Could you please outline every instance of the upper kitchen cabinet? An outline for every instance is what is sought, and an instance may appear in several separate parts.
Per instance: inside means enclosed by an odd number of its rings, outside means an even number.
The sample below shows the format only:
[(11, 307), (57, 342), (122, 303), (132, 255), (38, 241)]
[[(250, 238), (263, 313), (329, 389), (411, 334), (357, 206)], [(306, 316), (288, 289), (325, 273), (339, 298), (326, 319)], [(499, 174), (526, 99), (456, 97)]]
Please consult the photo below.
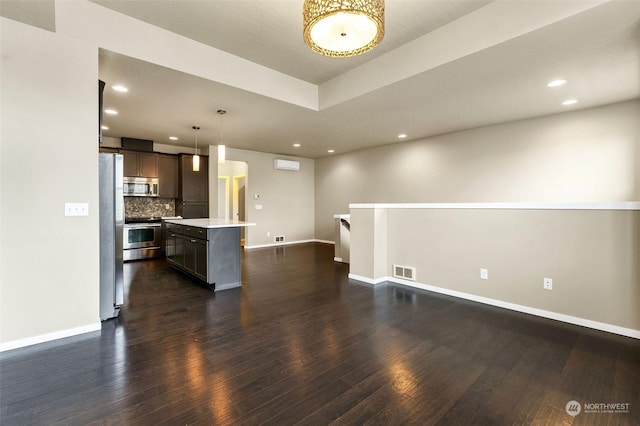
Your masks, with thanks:
[(159, 197), (168, 198), (178, 198), (178, 157), (171, 155), (158, 154), (158, 163), (159, 193)]
[(141, 177), (158, 178), (158, 154), (146, 152), (141, 152), (121, 150), (120, 152), (123, 156), (123, 175), (129, 177)]
[(208, 203), (208, 156), (200, 156), (200, 167), (198, 172), (193, 171), (192, 166), (192, 155), (180, 155), (179, 178), (179, 198), (185, 202), (197, 202)]

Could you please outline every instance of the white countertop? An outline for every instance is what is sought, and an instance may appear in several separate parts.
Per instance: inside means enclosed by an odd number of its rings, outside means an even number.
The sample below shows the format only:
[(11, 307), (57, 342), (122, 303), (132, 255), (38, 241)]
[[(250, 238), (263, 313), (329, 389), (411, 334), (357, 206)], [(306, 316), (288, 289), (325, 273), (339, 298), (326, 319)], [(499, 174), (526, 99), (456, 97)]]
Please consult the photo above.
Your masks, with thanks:
[(198, 219), (175, 219), (165, 220), (166, 223), (170, 223), (174, 224), (183, 225), (201, 228), (214, 228), (237, 227), (243, 227), (254, 226), (257, 224), (235, 220), (231, 220), (222, 218), (200, 218)]

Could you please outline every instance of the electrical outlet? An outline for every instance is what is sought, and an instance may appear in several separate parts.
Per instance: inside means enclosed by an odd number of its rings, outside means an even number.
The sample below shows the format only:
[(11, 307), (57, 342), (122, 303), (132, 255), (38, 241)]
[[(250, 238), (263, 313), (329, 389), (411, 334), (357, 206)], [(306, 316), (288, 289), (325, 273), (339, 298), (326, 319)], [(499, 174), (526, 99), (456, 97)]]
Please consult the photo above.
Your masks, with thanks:
[(544, 278), (543, 281), (543, 288), (547, 290), (552, 290), (553, 284), (553, 280), (550, 278)]
[(270, 237), (271, 235), (271, 233), (269, 232), (267, 232), (267, 237)]
[(283, 236), (275, 236), (274, 241), (277, 242), (283, 242), (285, 241), (285, 237)]
[(486, 280), (488, 280), (488, 269), (480, 269), (480, 278)]

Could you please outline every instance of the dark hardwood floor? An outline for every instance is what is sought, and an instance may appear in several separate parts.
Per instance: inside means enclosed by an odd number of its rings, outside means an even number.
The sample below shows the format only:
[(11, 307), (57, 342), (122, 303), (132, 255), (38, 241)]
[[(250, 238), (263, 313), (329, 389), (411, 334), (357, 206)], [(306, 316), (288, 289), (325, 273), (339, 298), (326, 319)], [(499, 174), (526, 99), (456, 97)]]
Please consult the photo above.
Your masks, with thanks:
[[(129, 263), (125, 267), (126, 303), (118, 319), (107, 321), (97, 332), (0, 354), (0, 425), (56, 424), (169, 425), (214, 424), (255, 425), (397, 424), (486, 425), (519, 424), (640, 425), (640, 341), (391, 284), (372, 287), (347, 280), (348, 266), (333, 262), (333, 246), (321, 244), (300, 245), (252, 250), (243, 254), (243, 288), (213, 293), (158, 260)], [(628, 403), (628, 413), (587, 413), (588, 403)], [(571, 399), (581, 403), (582, 412), (573, 418), (564, 409)]]

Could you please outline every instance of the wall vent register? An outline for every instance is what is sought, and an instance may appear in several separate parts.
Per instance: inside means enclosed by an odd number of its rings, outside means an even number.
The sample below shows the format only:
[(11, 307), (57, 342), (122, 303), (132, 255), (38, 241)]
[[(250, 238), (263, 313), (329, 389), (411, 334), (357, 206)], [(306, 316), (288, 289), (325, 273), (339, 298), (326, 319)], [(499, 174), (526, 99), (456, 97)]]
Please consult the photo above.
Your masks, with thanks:
[(415, 267), (404, 266), (398, 265), (393, 265), (393, 276), (397, 278), (401, 278), (407, 280), (415, 281), (416, 271)]

